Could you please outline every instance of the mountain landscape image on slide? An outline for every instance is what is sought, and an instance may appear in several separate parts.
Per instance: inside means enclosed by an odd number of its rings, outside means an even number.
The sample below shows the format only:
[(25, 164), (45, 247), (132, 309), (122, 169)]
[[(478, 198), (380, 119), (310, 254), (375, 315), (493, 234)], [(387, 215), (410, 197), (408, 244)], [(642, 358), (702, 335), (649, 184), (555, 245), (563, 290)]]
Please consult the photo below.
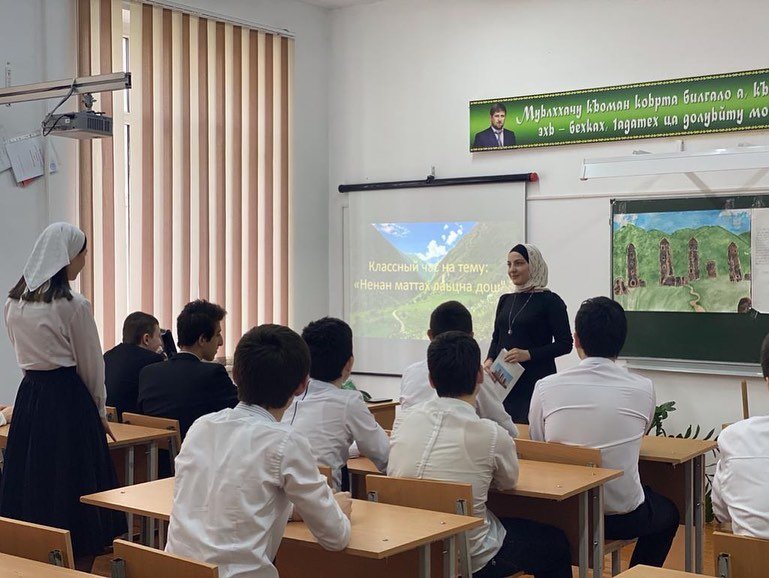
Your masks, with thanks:
[(352, 328), (356, 336), (401, 339), (425, 339), (432, 310), (443, 301), (458, 300), (472, 312), (475, 332), (479, 339), (490, 339), (493, 328), (493, 319), (499, 294), (510, 290), (506, 267), (506, 251), (518, 234), (511, 222), (442, 222), (374, 223), (364, 227), (360, 243), (352, 249), (352, 259), (358, 260), (366, 281), (390, 287), (367, 290), (355, 286), (361, 279), (353, 279), (350, 307)]
[(624, 214), (615, 214), (613, 224), (612, 287), (614, 298), (628, 311), (717, 312), (737, 312), (740, 301), (751, 296), (751, 212), (746, 209), (733, 209)]

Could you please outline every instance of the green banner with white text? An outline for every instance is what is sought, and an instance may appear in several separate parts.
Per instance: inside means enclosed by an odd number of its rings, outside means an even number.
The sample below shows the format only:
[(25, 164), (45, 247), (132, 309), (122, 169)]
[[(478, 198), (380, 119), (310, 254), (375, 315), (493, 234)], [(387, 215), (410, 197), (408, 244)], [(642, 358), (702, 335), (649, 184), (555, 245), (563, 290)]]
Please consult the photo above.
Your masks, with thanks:
[(751, 71), (538, 95), (470, 101), (470, 151), (484, 151), (673, 136), (769, 128), (769, 69)]

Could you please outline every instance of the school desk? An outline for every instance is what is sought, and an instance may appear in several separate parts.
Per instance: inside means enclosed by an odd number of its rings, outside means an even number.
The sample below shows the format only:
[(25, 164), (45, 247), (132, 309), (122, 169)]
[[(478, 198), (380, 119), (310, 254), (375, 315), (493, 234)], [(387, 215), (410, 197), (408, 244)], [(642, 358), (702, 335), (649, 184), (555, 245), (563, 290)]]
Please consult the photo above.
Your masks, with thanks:
[[(597, 561), (595, 565), (596, 574), (600, 575), (603, 562), (603, 516), (595, 513), (603, 511), (602, 485), (611, 480), (622, 476), (622, 471), (526, 460), (519, 460), (519, 479), (514, 489), (505, 491), (491, 490), (487, 506), (497, 515), (503, 517), (523, 517), (554, 525), (564, 530), (572, 547), (573, 560), (580, 567), (580, 578), (587, 576), (591, 558)], [(366, 474), (378, 473), (376, 467), (367, 457), (353, 458), (347, 463), (352, 485), (354, 480), (364, 478)], [(591, 549), (590, 535), (601, 538), (593, 540)], [(354, 487), (361, 488), (363, 484), (356, 482)]]
[(86, 573), (63, 567), (0, 553), (0, 578), (99, 578), (94, 574)]
[[(661, 436), (644, 436), (640, 450), (639, 472), (642, 484), (650, 486), (673, 501), (676, 505), (684, 525), (685, 537), (685, 571), (701, 573), (703, 568), (704, 496), (704, 459), (706, 454), (716, 448), (717, 442), (693, 439), (672, 438)], [(527, 425), (516, 424), (521, 438), (528, 439), (529, 433)]]
[[(449, 556), (455, 556), (456, 541), (452, 538), (465, 531), (479, 526), (484, 522), (480, 519), (468, 516), (461, 516), (361, 500), (353, 500), (352, 531), (349, 545), (341, 554), (347, 557), (382, 560), (413, 550), (419, 551), (420, 578), (430, 577), (430, 543), (446, 539), (449, 543)], [(173, 499), (173, 477), (84, 496), (80, 499), (83, 503), (167, 521), (170, 517)], [(312, 565), (317, 563), (317, 555), (326, 556), (304, 522), (292, 522), (287, 525), (282, 542), (292, 546), (292, 553), (303, 551), (293, 546), (300, 546), (307, 549), (307, 556), (302, 559), (292, 556), (294, 565), (306, 565), (303, 571), (317, 576)], [(331, 560), (339, 553), (328, 553)]]
[(399, 405), (399, 402), (393, 401), (388, 402), (370, 403), (365, 404), (374, 416), (378, 424), (385, 430), (391, 430), (393, 426), (396, 412), (395, 408)]

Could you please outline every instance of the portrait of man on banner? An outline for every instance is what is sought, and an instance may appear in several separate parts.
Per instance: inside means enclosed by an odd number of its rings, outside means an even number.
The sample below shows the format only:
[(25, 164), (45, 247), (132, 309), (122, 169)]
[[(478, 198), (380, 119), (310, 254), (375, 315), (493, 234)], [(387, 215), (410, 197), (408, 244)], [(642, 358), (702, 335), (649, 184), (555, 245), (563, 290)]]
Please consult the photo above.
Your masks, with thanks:
[(507, 112), (505, 105), (500, 102), (496, 102), (490, 108), (490, 126), (486, 129), (477, 133), (474, 139), (473, 148), (497, 148), (515, 145), (515, 134), (514, 132), (504, 128)]

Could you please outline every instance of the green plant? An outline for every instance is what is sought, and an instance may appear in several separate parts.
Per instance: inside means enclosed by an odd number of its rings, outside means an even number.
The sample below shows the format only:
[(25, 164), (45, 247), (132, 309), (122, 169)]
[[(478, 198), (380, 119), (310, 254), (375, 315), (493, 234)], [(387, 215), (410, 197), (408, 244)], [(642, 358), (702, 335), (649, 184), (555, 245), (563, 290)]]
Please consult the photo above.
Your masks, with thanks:
[(371, 395), (367, 392), (363, 390), (358, 390), (351, 378), (349, 379), (342, 384), (341, 389), (352, 390), (360, 392), (363, 398), (363, 400), (367, 402), (371, 399)]
[[(649, 430), (655, 429), (655, 435), (660, 436), (672, 437), (682, 439), (698, 439), (701, 429), (700, 425), (689, 425), (684, 433), (680, 433), (673, 435), (666, 432), (663, 425), (664, 420), (668, 417), (669, 413), (676, 410), (675, 405), (675, 401), (670, 401), (656, 406), (653, 420)], [(712, 451), (715, 461), (705, 467), (704, 517), (706, 522), (712, 522), (715, 518), (712, 506), (712, 500), (711, 496), (712, 492), (713, 470), (717, 461), (718, 453), (717, 447)], [(713, 436), (716, 428), (712, 428), (701, 440), (710, 440)], [(717, 436), (712, 440), (717, 441)]]

